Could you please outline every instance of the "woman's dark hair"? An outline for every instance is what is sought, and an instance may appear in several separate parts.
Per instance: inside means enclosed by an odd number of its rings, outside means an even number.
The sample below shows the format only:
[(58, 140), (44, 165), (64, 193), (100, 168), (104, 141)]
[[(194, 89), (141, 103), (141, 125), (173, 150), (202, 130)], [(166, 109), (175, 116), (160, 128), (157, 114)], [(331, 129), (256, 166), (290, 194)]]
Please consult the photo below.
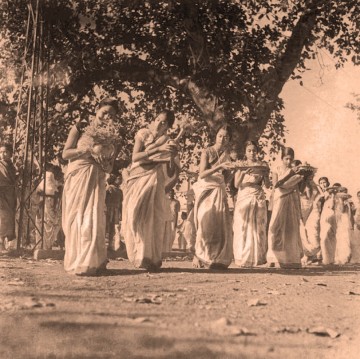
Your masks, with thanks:
[(327, 185), (330, 186), (330, 183), (327, 177), (320, 177), (318, 181), (319, 185), (321, 181), (326, 181)]
[(166, 118), (166, 122), (167, 122), (169, 128), (171, 128), (173, 126), (175, 119), (175, 117), (174, 112), (168, 109), (164, 109), (158, 113), (157, 117), (161, 114), (165, 114)]
[(13, 148), (11, 144), (7, 143), (2, 143), (1, 142), (0, 147), (4, 147), (7, 151), (11, 153), (12, 156), (13, 152)]
[(232, 139), (232, 131), (231, 127), (227, 124), (224, 124), (218, 128), (216, 132), (216, 136), (218, 134), (220, 130), (223, 130), (227, 132), (230, 140)]
[(290, 147), (285, 147), (282, 152), (281, 159), (282, 159), (286, 156), (291, 156), (293, 159), (295, 155), (294, 150)]
[(245, 142), (245, 147), (244, 145), (245, 151), (247, 147), (252, 145), (252, 147), (253, 145), (258, 153), (259, 151), (259, 147), (257, 142), (252, 140), (249, 140)]
[(119, 108), (118, 101), (116, 99), (112, 98), (104, 98), (104, 99), (100, 101), (98, 108), (99, 109), (100, 109), (105, 106), (110, 106), (114, 108), (117, 114), (119, 112)]
[(341, 187), (341, 184), (339, 183), (335, 183), (331, 186), (334, 187)]

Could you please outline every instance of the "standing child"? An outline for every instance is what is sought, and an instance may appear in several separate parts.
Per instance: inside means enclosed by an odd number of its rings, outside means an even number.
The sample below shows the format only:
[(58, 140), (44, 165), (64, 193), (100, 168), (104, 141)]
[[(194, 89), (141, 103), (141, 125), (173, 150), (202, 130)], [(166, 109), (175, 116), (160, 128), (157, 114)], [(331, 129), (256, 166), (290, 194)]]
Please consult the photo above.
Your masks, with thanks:
[(282, 157), (282, 165), (276, 168), (272, 175), (274, 187), (275, 187), (273, 199), (273, 210), (271, 220), (269, 225), (267, 261), (271, 267), (277, 265), (286, 268), (301, 268), (302, 246), (300, 234), (300, 225), (301, 213), (298, 184), (303, 180), (303, 176), (295, 171), (298, 169), (291, 169), (291, 164), (294, 159), (294, 150), (288, 147), (283, 150)]
[(178, 226), (178, 246), (179, 250), (186, 250), (186, 240), (184, 235), (187, 217), (187, 216), (186, 212), (182, 212), (181, 215), (181, 221)]
[(108, 250), (115, 250), (115, 240), (116, 226), (118, 226), (120, 222), (120, 216), (122, 201), (122, 192), (117, 184), (117, 179), (115, 175), (111, 174), (107, 180), (106, 195), (105, 199), (106, 209), (106, 233), (108, 237)]
[(165, 228), (164, 236), (163, 251), (164, 253), (171, 252), (176, 235), (176, 231), (178, 219), (178, 213), (180, 210), (180, 203), (175, 197), (175, 193), (172, 188), (167, 194), (168, 198), (169, 210), (170, 210), (169, 217), (166, 221)]
[(12, 147), (8, 144), (1, 144), (0, 147), (0, 250), (5, 250), (5, 240), (10, 241), (14, 240), (16, 236), (15, 233), (15, 224), (16, 206), (17, 202), (15, 186), (16, 178), (16, 171), (11, 159), (13, 154)]

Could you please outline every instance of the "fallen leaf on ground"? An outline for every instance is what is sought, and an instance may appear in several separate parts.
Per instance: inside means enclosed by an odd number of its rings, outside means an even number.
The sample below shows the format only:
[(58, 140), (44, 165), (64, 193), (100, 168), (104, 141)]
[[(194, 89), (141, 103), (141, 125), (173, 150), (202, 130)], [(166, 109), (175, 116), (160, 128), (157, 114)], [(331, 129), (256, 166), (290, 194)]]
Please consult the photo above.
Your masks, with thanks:
[(357, 293), (353, 291), (350, 291), (346, 294), (351, 295), (360, 295), (360, 293)]
[(303, 276), (302, 279), (304, 282), (308, 282), (310, 281), (305, 278)]
[(150, 322), (151, 320), (149, 318), (145, 317), (137, 317), (139, 318), (134, 318), (133, 321), (137, 323), (141, 323)]
[(312, 327), (314, 328), (309, 328), (307, 331), (308, 333), (313, 334), (320, 336), (328, 336), (333, 339), (339, 337), (341, 334), (332, 329), (323, 327)]
[(247, 302), (247, 303), (249, 307), (254, 306), (263, 306), (267, 305), (267, 303), (263, 301), (261, 301), (258, 299), (252, 299)]
[(12, 281), (7, 283), (9, 284), (7, 285), (14, 285), (15, 286), (22, 285), (26, 284), (22, 281)]
[(243, 335), (245, 336), (256, 335), (256, 333), (249, 331), (247, 328), (243, 327), (238, 327), (232, 324), (232, 322), (227, 318), (224, 317), (210, 323), (210, 328), (215, 332), (220, 335), (227, 336), (239, 336)]
[(152, 297), (143, 297), (137, 298), (136, 297), (135, 302), (140, 303), (157, 304), (161, 304), (162, 300), (160, 297), (161, 296), (154, 296)]
[(321, 286), (327, 286), (327, 284), (323, 283), (316, 283), (316, 285)]

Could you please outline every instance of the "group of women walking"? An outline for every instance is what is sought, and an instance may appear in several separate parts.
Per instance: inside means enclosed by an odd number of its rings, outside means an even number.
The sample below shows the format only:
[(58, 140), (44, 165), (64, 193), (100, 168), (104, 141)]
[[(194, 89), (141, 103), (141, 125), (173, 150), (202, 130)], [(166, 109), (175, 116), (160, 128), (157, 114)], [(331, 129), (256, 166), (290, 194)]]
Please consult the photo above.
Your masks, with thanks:
[[(320, 249), (325, 263), (331, 263), (339, 249), (337, 231), (343, 225), (331, 204), (340, 201), (335, 190), (320, 192), (310, 176), (302, 172), (299, 166), (294, 165), (294, 151), (287, 147), (282, 154), (282, 164), (272, 172), (270, 182), (270, 170), (266, 163), (258, 159), (258, 147), (256, 142), (248, 141), (245, 145), (245, 160), (232, 162), (228, 150), (231, 139), (230, 127), (224, 126), (217, 130), (215, 143), (202, 151), (199, 169), (199, 178), (194, 185), (195, 201), (193, 213), (196, 240), (193, 266), (220, 269), (227, 268), (234, 258), (236, 266), (250, 267), (265, 264), (290, 268), (299, 268), (304, 260), (317, 255)], [(65, 176), (63, 207), (63, 228), (65, 235), (65, 270), (78, 275), (93, 275), (106, 267), (105, 227), (105, 172), (110, 172), (117, 152), (104, 146), (94, 151), (98, 144), (95, 135), (91, 145), (87, 147), (82, 144), (84, 135), (109, 128), (112, 134), (111, 127), (117, 108), (115, 101), (105, 100), (100, 105), (96, 116), (90, 125), (92, 132), (77, 125), (71, 129), (63, 154), (69, 163)], [(166, 223), (170, 214), (166, 193), (176, 184), (180, 168), (177, 143), (169, 138), (167, 133), (174, 123), (174, 114), (167, 109), (157, 115), (147, 128), (143, 128), (136, 134), (129, 175), (126, 181), (123, 203), (123, 213), (122, 230), (129, 259), (136, 267), (155, 270), (161, 267)], [(233, 216), (229, 212), (226, 185), (231, 180), (238, 190)], [(271, 181), (273, 187), (271, 220), (268, 225), (268, 207), (263, 187), (271, 187)], [(346, 197), (342, 196), (342, 213), (345, 213)], [(301, 203), (305, 192), (308, 208)], [(333, 211), (334, 218), (327, 214), (328, 208)]]

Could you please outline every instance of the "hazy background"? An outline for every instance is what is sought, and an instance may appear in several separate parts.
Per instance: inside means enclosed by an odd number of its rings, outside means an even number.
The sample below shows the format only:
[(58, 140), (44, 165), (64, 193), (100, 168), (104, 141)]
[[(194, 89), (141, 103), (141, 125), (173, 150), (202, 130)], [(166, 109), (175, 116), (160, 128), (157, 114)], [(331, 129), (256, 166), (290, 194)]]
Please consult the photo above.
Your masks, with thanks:
[(303, 86), (300, 86), (298, 81), (289, 81), (285, 86), (281, 95), (285, 102), (285, 108), (283, 112), (288, 132), (286, 136), (286, 145), (294, 148), (296, 160), (306, 161), (318, 168), (316, 180), (322, 176), (327, 176), (331, 183), (338, 182), (347, 187), (352, 195), (356, 197), (356, 191), (360, 190), (360, 126), (355, 113), (345, 107), (346, 103), (355, 101), (351, 93), (360, 93), (360, 68), (349, 63), (343, 68), (336, 70), (333, 61), (328, 54), (323, 51), (319, 59), (308, 63), (310, 70), (303, 74)]

